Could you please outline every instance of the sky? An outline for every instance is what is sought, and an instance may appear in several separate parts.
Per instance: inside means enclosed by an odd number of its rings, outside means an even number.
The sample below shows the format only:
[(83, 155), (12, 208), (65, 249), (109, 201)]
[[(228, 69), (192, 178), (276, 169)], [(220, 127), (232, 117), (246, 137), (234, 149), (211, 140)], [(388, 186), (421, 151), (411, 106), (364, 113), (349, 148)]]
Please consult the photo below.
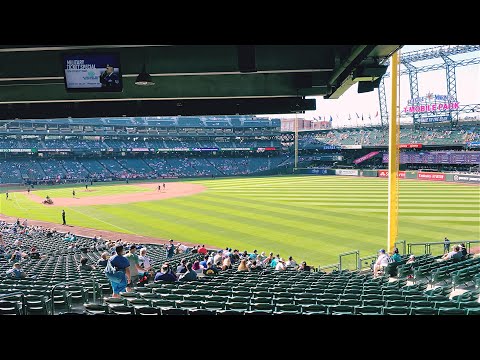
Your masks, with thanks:
[[(327, 120), (332, 116), (332, 127), (354, 126), (362, 124), (361, 120), (357, 120), (356, 113), (361, 117), (363, 113), (365, 123), (380, 124), (380, 116), (374, 117), (379, 110), (379, 102), (378, 89), (367, 93), (357, 93), (357, 85), (353, 85), (338, 99), (323, 99), (323, 97), (316, 97), (316, 111), (307, 111), (303, 114), (298, 114), (299, 118), (311, 119), (321, 117)], [(460, 104), (480, 104), (480, 64), (460, 67), (456, 68), (457, 97)], [(418, 73), (419, 95), (424, 96), (429, 92), (442, 95), (447, 95), (446, 75), (444, 69), (435, 71)], [(406, 107), (410, 94), (408, 75), (402, 75), (400, 81), (400, 108)], [(435, 47), (440, 45), (406, 45), (401, 49), (402, 53)], [(391, 100), (391, 77), (386, 77), (385, 82), (388, 110), (390, 114)], [(480, 57), (480, 51), (452, 56), (452, 60), (458, 61), (474, 57)], [(442, 59), (433, 59), (414, 63), (417, 67), (441, 63)], [(269, 115), (270, 117), (295, 118), (295, 114), (286, 114), (284, 115)], [(401, 123), (409, 123), (412, 119), (402, 119)], [(386, 72), (391, 74), (391, 65)], [(347, 120), (351, 113), (351, 121)], [(371, 117), (369, 121), (369, 113)]]

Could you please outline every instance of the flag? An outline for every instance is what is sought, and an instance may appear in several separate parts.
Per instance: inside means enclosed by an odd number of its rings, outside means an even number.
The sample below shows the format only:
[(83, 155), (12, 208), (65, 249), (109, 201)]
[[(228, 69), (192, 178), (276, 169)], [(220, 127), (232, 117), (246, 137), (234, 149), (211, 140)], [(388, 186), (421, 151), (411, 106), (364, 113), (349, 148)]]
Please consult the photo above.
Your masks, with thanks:
[(360, 118), (357, 112), (356, 115), (358, 120)]
[(348, 121), (349, 120), (350, 122), (351, 118), (351, 114), (349, 113)]
[(328, 121), (332, 122), (333, 120), (332, 116), (330, 114), (330, 120)]
[(379, 113), (378, 110), (375, 116), (376, 117), (378, 117)]
[(363, 112), (362, 115), (361, 120), (364, 121)]

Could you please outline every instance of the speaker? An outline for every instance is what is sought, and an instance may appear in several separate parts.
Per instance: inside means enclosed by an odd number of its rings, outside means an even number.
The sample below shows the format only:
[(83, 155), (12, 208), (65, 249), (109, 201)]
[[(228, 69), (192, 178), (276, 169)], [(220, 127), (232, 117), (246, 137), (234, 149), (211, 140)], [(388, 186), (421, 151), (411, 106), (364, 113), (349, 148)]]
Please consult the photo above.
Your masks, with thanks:
[(360, 93), (364, 93), (373, 91), (375, 87), (374, 88), (374, 83), (371, 81), (361, 81), (359, 82), (358, 83), (358, 87), (357, 92)]
[(256, 67), (255, 50), (255, 45), (237, 45), (238, 53), (238, 67), (240, 72), (244, 73), (253, 72), (257, 71)]

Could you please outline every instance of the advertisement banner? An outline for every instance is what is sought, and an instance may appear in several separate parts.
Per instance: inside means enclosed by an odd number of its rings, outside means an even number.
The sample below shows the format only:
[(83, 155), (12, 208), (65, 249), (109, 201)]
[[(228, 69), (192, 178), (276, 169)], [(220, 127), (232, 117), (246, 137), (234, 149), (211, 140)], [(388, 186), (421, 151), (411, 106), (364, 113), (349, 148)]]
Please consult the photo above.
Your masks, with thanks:
[(296, 172), (302, 174), (323, 175), (328, 175), (327, 169), (321, 168), (315, 169), (317, 168), (312, 168), (308, 169), (299, 169), (301, 170)]
[(473, 142), (468, 142), (467, 145), (469, 147), (480, 147), (480, 141), (477, 141)]
[(444, 115), (442, 116), (423, 117), (417, 119), (417, 122), (422, 123), (426, 123), (443, 122), (447, 122), (451, 121), (451, 116), (449, 115)]
[(480, 175), (466, 174), (454, 174), (453, 177), (453, 181), (456, 182), (469, 183), (473, 183), (480, 184)]
[(434, 173), (418, 172), (417, 175), (417, 179), (421, 180), (440, 181), (445, 181), (445, 174), (443, 173)]
[[(480, 164), (480, 152), (476, 151), (436, 151), (434, 152), (402, 152), (400, 155), (400, 164), (412, 163), (419, 164)], [(383, 154), (383, 163), (388, 163), (388, 154)]]
[(401, 144), (400, 143), (399, 148), (422, 148), (422, 144)]
[(335, 172), (336, 175), (351, 176), (358, 176), (358, 170), (348, 169), (336, 169)]
[(341, 149), (361, 149), (362, 147), (362, 145), (341, 145)]
[(69, 152), (72, 150), (70, 149), (38, 149), (38, 152)]
[(191, 148), (191, 151), (217, 151), (220, 149), (218, 148)]
[(379, 151), (374, 151), (354, 160), (353, 163), (357, 164), (369, 159), (379, 154)]
[(0, 152), (4, 152), (21, 153), (25, 153), (36, 152), (36, 149), (0, 149)]
[[(378, 170), (378, 177), (384, 178), (388, 178), (389, 171), (387, 170)], [(406, 172), (404, 171), (399, 171), (398, 174), (398, 178), (404, 179), (405, 177), (406, 179)]]

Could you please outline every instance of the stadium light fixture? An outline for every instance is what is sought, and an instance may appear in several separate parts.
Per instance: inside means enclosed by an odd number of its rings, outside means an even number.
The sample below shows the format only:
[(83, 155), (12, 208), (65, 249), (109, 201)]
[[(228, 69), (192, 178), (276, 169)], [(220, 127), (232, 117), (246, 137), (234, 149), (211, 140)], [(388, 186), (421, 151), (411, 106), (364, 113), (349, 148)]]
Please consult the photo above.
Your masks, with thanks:
[(135, 83), (135, 85), (144, 86), (148, 86), (155, 85), (155, 83), (152, 79), (151, 75), (150, 74), (146, 72), (146, 67), (144, 62), (142, 70), (138, 76), (137, 77)]

